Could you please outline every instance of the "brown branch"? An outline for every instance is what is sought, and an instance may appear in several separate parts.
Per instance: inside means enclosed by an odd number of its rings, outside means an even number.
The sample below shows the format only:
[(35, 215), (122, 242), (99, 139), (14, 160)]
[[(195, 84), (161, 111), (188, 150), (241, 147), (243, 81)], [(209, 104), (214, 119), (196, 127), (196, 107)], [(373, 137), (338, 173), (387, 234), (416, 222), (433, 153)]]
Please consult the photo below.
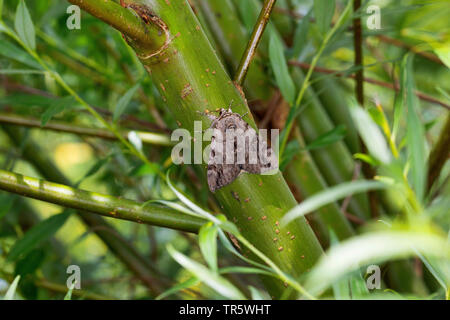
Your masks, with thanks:
[(441, 170), (445, 163), (449, 159), (450, 153), (450, 115), (447, 115), (446, 124), (442, 130), (438, 140), (430, 154), (429, 161), (428, 184), (428, 189), (430, 189), (435, 181), (439, 177)]
[[(353, 19), (354, 45), (354, 64), (357, 69), (355, 73), (355, 91), (357, 100), (360, 106), (364, 107), (364, 80), (364, 70), (362, 67), (363, 63), (362, 38), (361, 18), (357, 17)], [(355, 0), (353, 4), (354, 13), (360, 9), (361, 5), (361, 0)]]
[[(314, 70), (315, 72), (333, 75), (337, 77), (343, 77), (348, 78), (355, 79), (355, 74), (345, 74), (345, 72), (326, 68), (320, 67), (315, 67)], [(418, 98), (425, 101), (438, 105), (450, 110), (450, 105), (438, 99), (421, 92), (417, 91), (415, 93)], [(376, 79), (364, 77), (364, 82), (370, 83), (379, 86), (394, 90), (398, 92), (400, 89), (398, 85), (396, 85)], [(310, 65), (309, 64), (297, 61), (289, 61), (289, 64), (295, 66), (299, 67), (303, 69), (309, 69)]]
[(237, 69), (234, 82), (239, 86), (242, 86), (249, 68), (261, 39), (270, 17), (270, 15), (275, 4), (276, 0), (265, 0), (264, 4), (252, 33), (250, 40), (247, 45), (247, 47), (241, 59), (238, 69)]

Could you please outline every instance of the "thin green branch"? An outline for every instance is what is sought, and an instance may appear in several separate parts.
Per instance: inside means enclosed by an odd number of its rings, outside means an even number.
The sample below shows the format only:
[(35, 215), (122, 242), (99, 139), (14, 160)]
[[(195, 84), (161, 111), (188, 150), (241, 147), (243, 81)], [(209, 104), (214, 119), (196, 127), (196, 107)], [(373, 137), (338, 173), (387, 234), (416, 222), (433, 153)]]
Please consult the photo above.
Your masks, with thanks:
[(276, 0), (265, 0), (264, 4), (252, 33), (250, 40), (244, 53), (238, 68), (236, 72), (234, 81), (237, 85), (242, 86), (249, 68), (258, 46), (260, 42), (264, 31), (269, 21), (270, 15), (275, 4)]
[(187, 232), (197, 232), (205, 222), (204, 220), (181, 213), (173, 209), (154, 204), (148, 204), (144, 205), (135, 201), (113, 197), (108, 195), (72, 188), (68, 186), (26, 176), (25, 176), (0, 169), (0, 189), (24, 196), (48, 202), (75, 209), (82, 210), (109, 217), (119, 219), (179, 230)]
[[(40, 121), (36, 119), (28, 118), (12, 114), (6, 114), (0, 113), (0, 123), (36, 128), (51, 130), (82, 135), (91, 137), (95, 137), (110, 140), (117, 140), (117, 137), (111, 132), (107, 130), (99, 128), (92, 128), (74, 125), (68, 123), (50, 122), (42, 126)], [(141, 131), (127, 130), (122, 132), (122, 136), (126, 139), (128, 139), (128, 134), (132, 131), (136, 133), (143, 143), (154, 145), (171, 146), (175, 143), (172, 143), (169, 136), (164, 134)]]

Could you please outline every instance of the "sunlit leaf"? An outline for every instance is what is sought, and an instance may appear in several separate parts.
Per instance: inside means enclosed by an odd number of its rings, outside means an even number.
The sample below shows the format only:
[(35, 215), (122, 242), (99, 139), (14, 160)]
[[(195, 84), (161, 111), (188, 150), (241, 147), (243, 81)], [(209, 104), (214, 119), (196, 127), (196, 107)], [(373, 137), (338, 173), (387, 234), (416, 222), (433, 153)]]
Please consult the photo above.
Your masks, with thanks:
[(244, 274), (256, 274), (269, 276), (273, 277), (276, 275), (272, 272), (269, 272), (263, 269), (250, 267), (241, 267), (237, 266), (233, 267), (225, 267), (220, 269), (219, 272), (221, 274), (233, 273)]
[(76, 284), (74, 282), (70, 287), (64, 298), (64, 300), (71, 300), (72, 298), (72, 296), (73, 290)]
[(325, 190), (306, 199), (298, 205), (285, 214), (281, 221), (281, 225), (286, 225), (292, 221), (317, 209), (328, 204), (356, 193), (366, 192), (372, 190), (383, 189), (387, 187), (386, 184), (375, 181), (366, 181), (355, 181), (343, 183)]
[(271, 300), (270, 296), (267, 293), (257, 289), (255, 287), (251, 286), (249, 286), (250, 291), (252, 299), (253, 300)]
[(181, 202), (185, 204), (185, 205), (196, 213), (205, 218), (217, 224), (221, 224), (222, 222), (215, 217), (214, 216), (197, 205), (186, 196), (174, 186), (173, 185), (169, 177), (169, 171), (166, 176), (167, 178), (167, 182), (170, 188), (175, 194)]
[(198, 235), (199, 241), (200, 250), (208, 265), (214, 272), (217, 272), (218, 265), (217, 264), (217, 236), (218, 230), (217, 226), (209, 222), (201, 227)]
[(362, 266), (370, 264), (379, 264), (391, 259), (404, 258), (416, 255), (416, 250), (420, 252), (426, 252), (431, 256), (444, 259), (449, 259), (450, 255), (450, 247), (445, 239), (441, 237), (431, 233), (407, 231), (382, 231), (362, 235), (343, 242), (339, 246), (333, 247), (327, 252), (310, 273), (306, 282), (306, 288), (315, 293), (321, 292), (343, 276), (352, 272), (358, 269)]
[(383, 163), (387, 164), (391, 162), (392, 157), (388, 146), (385, 138), (378, 127), (365, 110), (358, 106), (354, 100), (350, 104), (350, 111), (358, 131), (368, 149), (370, 154), (375, 158)]
[(201, 281), (206, 285), (224, 297), (229, 299), (240, 300), (244, 300), (245, 298), (243, 294), (228, 281), (228, 280), (213, 272), (204, 266), (194, 261), (188, 257), (174, 249), (171, 245), (167, 245), (167, 249), (170, 255), (181, 265), (189, 271), (194, 275)]
[(16, 294), (17, 286), (20, 280), (21, 276), (19, 275), (17, 275), (12, 283), (9, 288), (4, 297), (4, 300), (14, 300), (15, 294)]
[(181, 291), (185, 290), (198, 284), (199, 280), (195, 277), (190, 277), (190, 278), (174, 286), (162, 293), (160, 295), (155, 298), (155, 300), (161, 300), (169, 296)]

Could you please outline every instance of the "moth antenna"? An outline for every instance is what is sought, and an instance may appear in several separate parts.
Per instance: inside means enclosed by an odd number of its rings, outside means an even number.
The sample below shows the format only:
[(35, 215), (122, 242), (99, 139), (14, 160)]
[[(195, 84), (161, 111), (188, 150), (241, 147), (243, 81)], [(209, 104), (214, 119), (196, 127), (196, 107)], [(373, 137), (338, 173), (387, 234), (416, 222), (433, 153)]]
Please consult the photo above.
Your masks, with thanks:
[(240, 115), (240, 117), (241, 119), (250, 113), (248, 112), (247, 112), (242, 115)]

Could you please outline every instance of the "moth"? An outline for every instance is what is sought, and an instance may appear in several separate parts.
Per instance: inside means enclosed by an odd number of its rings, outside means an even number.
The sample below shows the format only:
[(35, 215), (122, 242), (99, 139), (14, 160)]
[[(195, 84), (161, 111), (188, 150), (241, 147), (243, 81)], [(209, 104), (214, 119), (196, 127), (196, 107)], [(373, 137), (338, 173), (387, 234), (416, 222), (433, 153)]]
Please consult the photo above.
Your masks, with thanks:
[(207, 180), (210, 191), (214, 193), (217, 190), (233, 182), (241, 173), (246, 172), (254, 174), (261, 174), (278, 168), (278, 158), (268, 146), (265, 140), (261, 138), (258, 134), (247, 122), (243, 120), (243, 116), (233, 112), (230, 107), (228, 110), (221, 108), (218, 117), (211, 114), (206, 114), (212, 121), (210, 128), (213, 130), (210, 147), (210, 153), (207, 168)]

